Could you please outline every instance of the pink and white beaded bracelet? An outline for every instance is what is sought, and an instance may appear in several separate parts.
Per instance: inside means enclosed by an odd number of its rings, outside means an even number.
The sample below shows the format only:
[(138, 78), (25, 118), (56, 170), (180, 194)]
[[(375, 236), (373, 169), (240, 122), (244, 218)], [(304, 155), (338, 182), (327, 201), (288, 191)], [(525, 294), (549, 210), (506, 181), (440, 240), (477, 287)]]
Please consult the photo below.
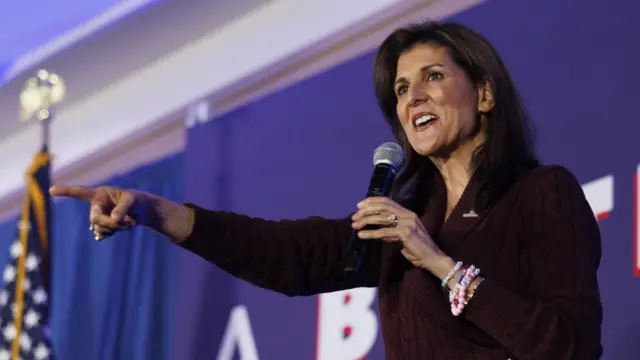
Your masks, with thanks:
[(464, 267), (461, 274), (459, 279), (454, 288), (451, 290), (449, 298), (451, 306), (451, 311), (454, 316), (459, 316), (462, 312), (467, 302), (467, 295), (468, 289), (470, 285), (476, 278), (480, 272), (480, 269), (472, 265), (468, 267)]

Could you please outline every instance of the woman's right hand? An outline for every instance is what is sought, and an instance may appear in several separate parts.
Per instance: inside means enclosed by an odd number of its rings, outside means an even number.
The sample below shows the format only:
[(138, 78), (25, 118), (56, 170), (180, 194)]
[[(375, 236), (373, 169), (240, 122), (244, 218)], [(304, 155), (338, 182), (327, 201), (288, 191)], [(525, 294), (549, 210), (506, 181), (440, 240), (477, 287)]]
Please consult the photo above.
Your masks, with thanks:
[(139, 224), (149, 226), (153, 215), (153, 206), (150, 205), (150, 200), (148, 194), (137, 190), (124, 190), (119, 188), (104, 186), (94, 188), (78, 186), (53, 186), (50, 190), (51, 195), (57, 197), (69, 197), (90, 202), (90, 212), (89, 217), (91, 225), (90, 230), (94, 233), (96, 240), (100, 240), (111, 235), (118, 230), (127, 230)]

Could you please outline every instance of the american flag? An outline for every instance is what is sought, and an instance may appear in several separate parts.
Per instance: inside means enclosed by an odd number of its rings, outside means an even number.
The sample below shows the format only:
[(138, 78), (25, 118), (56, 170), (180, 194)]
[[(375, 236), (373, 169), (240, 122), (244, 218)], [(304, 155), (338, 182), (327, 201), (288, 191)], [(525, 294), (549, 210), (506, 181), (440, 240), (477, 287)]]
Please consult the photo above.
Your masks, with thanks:
[(16, 231), (16, 237), (9, 250), (10, 259), (2, 273), (3, 285), (0, 295), (0, 360), (55, 360), (48, 330), (49, 304), (48, 300), (49, 276), (48, 245), (50, 232), (50, 197), (48, 193), (50, 182), (50, 156), (46, 150), (37, 154), (26, 175), (26, 193), (21, 214)]

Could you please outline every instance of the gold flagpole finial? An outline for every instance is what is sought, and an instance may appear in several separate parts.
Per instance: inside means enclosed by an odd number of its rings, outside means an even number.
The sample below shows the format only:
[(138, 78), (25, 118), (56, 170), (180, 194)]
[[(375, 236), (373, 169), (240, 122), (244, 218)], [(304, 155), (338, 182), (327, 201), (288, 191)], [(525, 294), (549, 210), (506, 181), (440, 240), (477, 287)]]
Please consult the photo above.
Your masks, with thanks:
[(66, 88), (63, 80), (59, 75), (43, 70), (39, 70), (36, 75), (27, 80), (20, 95), (21, 117), (21, 121), (29, 121), (36, 119), (41, 121), (48, 120), (52, 115), (53, 107), (61, 102), (64, 98), (66, 94)]
[(25, 84), (20, 95), (21, 121), (28, 122), (35, 119), (41, 122), (43, 131), (42, 140), (43, 151), (47, 149), (49, 140), (49, 124), (53, 116), (55, 106), (64, 100), (66, 93), (66, 88), (63, 79), (57, 74), (41, 69), (36, 74), (36, 76), (29, 78)]

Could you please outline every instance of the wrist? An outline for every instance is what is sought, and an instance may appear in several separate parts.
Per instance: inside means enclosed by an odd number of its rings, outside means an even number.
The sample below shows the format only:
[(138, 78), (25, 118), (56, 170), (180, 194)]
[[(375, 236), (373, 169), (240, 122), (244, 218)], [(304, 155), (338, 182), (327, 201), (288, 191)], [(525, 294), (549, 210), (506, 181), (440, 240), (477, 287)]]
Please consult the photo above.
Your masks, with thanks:
[(425, 269), (429, 271), (441, 281), (445, 279), (451, 270), (455, 267), (456, 263), (453, 259), (445, 255), (442, 255), (437, 258), (431, 261), (425, 263), (429, 265)]
[(448, 281), (446, 285), (446, 289), (449, 290), (453, 290), (456, 285), (460, 280), (460, 279), (463, 274), (464, 270), (464, 265), (463, 268), (457, 271), (456, 272)]
[(175, 243), (180, 243), (186, 240), (191, 233), (195, 222), (195, 214), (194, 210), (184, 205), (176, 203), (164, 198), (154, 195), (148, 194), (149, 204), (148, 208), (149, 217), (144, 225), (170, 238)]

